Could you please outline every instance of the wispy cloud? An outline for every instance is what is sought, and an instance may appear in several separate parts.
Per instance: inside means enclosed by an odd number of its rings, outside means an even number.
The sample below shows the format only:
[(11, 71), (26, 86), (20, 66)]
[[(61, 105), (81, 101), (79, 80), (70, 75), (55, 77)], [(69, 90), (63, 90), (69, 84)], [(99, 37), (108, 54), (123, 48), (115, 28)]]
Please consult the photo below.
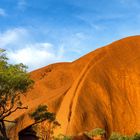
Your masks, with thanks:
[(46, 41), (42, 42), (37, 42), (33, 40), (32, 39), (32, 35), (27, 29), (21, 28), (14, 28), (16, 29), (11, 29), (6, 31), (2, 33), (0, 33), (0, 39), (1, 45), (0, 43), (0, 48), (3, 48), (7, 50), (7, 54), (10, 62), (13, 63), (22, 63), (28, 66), (29, 66), (29, 70), (32, 70), (49, 64), (52, 63), (60, 61), (64, 61), (63, 56), (64, 51), (63, 46), (59, 46), (57, 49), (53, 44)]
[(18, 1), (17, 5), (18, 9), (22, 10), (26, 10), (25, 9), (27, 5), (27, 4), (26, 0), (18, 0)]
[(54, 49), (53, 51), (53, 45), (49, 43), (35, 43), (33, 44), (26, 44), (25, 48), (20, 49), (16, 50), (9, 51), (8, 54), (9, 57), (11, 62), (20, 63), (22, 62), (23, 63), (27, 65), (28, 66), (30, 66), (30, 70), (31, 70), (42, 67), (54, 62), (58, 62), (62, 60), (62, 56), (61, 51), (62, 51), (61, 49), (63, 48), (60, 48), (56, 54)]
[(4, 9), (0, 8), (0, 16), (6, 16), (6, 13)]
[(16, 46), (17, 46), (18, 43), (19, 46), (23, 45), (19, 43), (23, 42), (21, 43), (25, 42), (26, 38), (27, 40), (28, 34), (29, 34), (27, 30), (23, 28), (13, 28), (15, 29), (10, 29), (3, 32), (0, 32), (0, 43), (1, 41), (0, 46), (2, 48), (6, 48), (4, 49), (8, 48), (9, 44), (10, 46), (10, 48)]
[[(71, 47), (67, 49), (70, 51), (77, 52), (75, 53), (79, 54), (83, 53), (84, 49), (86, 49), (86, 47), (88, 44), (85, 45), (84, 42), (85, 44), (86, 40), (90, 38), (90, 35), (88, 35), (82, 32), (77, 32), (73, 34), (69, 37), (67, 38), (66, 39), (64, 42), (65, 43), (69, 42), (69, 44)], [(66, 44), (65, 46), (67, 46)]]
[[(6, 49), (9, 57), (12, 63), (22, 62), (29, 66), (30, 70), (58, 61), (71, 61), (85, 54), (90, 51), (107, 44), (115, 40), (125, 36), (131, 35), (140, 34), (139, 28), (140, 24), (140, 0), (113, 0), (109, 2), (96, 0), (79, 1), (71, 0), (62, 0), (61, 2), (57, 2), (57, 0), (43, 0), (34, 2), (33, 0), (19, 0), (11, 1), (1, 0), (0, 15), (1, 25), (0, 36), (0, 48)], [(2, 9), (6, 5), (7, 9)], [(24, 28), (15, 28), (19, 26)], [(9, 15), (3, 18), (4, 15)], [(30, 8), (26, 10), (29, 6)], [(9, 13), (12, 15), (11, 17)]]
[[(41, 39), (40, 41), (36, 41), (39, 39), (35, 39), (33, 35), (33, 30), (31, 30), (24, 28), (13, 28), (15, 29), (10, 29), (4, 32), (0, 32), (0, 48), (6, 49), (8, 57), (9, 57), (11, 63), (22, 63), (28, 66), (29, 66), (29, 70), (31, 70), (45, 66), (52, 63), (58, 62), (71, 61), (83, 55), (83, 53), (87, 53), (88, 50), (86, 42), (90, 37), (89, 35), (83, 32), (78, 32), (72, 33), (67, 36), (67, 31), (63, 36), (57, 37), (57, 44), (55, 41), (51, 42), (46, 39)], [(49, 31), (49, 36), (51, 36), (50, 32)], [(39, 37), (41, 36), (40, 34)]]

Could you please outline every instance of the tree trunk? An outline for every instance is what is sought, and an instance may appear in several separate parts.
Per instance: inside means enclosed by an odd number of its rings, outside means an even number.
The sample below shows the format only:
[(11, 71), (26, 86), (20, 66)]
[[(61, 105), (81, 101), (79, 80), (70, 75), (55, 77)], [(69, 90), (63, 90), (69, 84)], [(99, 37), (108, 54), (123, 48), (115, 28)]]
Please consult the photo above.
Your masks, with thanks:
[(9, 140), (7, 136), (5, 124), (3, 120), (0, 120), (0, 131), (4, 140)]

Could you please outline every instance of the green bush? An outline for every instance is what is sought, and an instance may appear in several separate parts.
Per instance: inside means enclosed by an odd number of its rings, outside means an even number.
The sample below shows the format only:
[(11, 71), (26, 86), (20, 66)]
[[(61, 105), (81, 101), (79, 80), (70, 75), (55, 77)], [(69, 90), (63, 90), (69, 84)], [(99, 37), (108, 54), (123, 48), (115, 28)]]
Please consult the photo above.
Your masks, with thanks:
[(118, 133), (113, 132), (110, 137), (109, 140), (140, 140), (140, 134), (136, 133), (135, 135), (131, 136), (124, 136)]
[(104, 135), (105, 134), (105, 130), (101, 128), (97, 128), (95, 129), (94, 129), (90, 131), (85, 133), (89, 138), (93, 138), (95, 136)]
[(113, 132), (110, 137), (109, 140), (129, 140), (131, 139), (127, 136), (124, 136), (118, 133)]
[(133, 136), (132, 136), (131, 140), (140, 140), (140, 133), (137, 133)]

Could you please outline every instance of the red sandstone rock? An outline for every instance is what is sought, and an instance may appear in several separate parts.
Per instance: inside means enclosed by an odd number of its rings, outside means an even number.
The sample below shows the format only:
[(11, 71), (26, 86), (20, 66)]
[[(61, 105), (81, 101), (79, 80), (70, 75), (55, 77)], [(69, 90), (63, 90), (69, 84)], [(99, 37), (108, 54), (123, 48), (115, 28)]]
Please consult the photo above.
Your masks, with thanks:
[(71, 63), (63, 63), (53, 64), (43, 68), (31, 72), (32, 79), (34, 79), (35, 83), (34, 88), (30, 90), (27, 94), (27, 96), (23, 98), (24, 104), (29, 106), (29, 109), (17, 112), (10, 116), (10, 120), (17, 118), (18, 123), (9, 130), (11, 138), (11, 140), (16, 140), (19, 131), (20, 131), (33, 123), (33, 121), (29, 118), (28, 113), (30, 112), (40, 104), (48, 104), (50, 111), (56, 112), (57, 118), (62, 127), (56, 130), (55, 134), (61, 133), (69, 135), (75, 135), (81, 132), (87, 131), (96, 128), (104, 128), (107, 132), (108, 136), (112, 131), (116, 131), (125, 134), (133, 134), (136, 132), (140, 132), (140, 64), (140, 36), (136, 36), (134, 37), (129, 37), (115, 42), (102, 48), (96, 50), (90, 53)]

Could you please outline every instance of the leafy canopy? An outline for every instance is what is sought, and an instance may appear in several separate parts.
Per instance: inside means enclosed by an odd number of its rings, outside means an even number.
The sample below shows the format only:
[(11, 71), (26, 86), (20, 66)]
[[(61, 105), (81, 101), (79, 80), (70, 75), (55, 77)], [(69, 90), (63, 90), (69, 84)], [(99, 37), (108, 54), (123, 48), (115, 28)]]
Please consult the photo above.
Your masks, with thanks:
[(48, 112), (48, 108), (47, 105), (39, 105), (36, 110), (32, 113), (30, 115), (33, 119), (34, 117), (35, 122), (39, 122), (42, 121), (47, 120), (51, 122), (55, 120), (55, 114), (50, 112)]
[(37, 136), (41, 138), (42, 139), (47, 140), (45, 139), (49, 140), (52, 140), (54, 136), (53, 137), (54, 131), (54, 130), (57, 126), (61, 126), (60, 125), (58, 121), (56, 121), (56, 115), (53, 113), (48, 111), (48, 109), (47, 105), (39, 105), (36, 109), (35, 111), (30, 114), (29, 114), (31, 118), (32, 118), (36, 121), (35, 122), (33, 125), (34, 130), (37, 132)]
[(1, 49), (0, 50), (0, 133), (2, 138), (0, 139), (4, 139), (7, 140), (8, 138), (6, 132), (6, 130), (5, 121), (9, 122), (13, 122), (13, 120), (6, 120), (6, 118), (19, 109), (27, 109), (27, 107), (23, 106), (21, 101), (20, 99), (23, 94), (32, 86), (33, 82), (30, 78), (29, 75), (26, 70), (27, 68), (25, 65), (21, 64), (9, 64), (8, 62), (8, 58), (6, 57), (5, 50)]
[(8, 59), (5, 54), (5, 51), (1, 49), (0, 50), (0, 120), (2, 120), (6, 117), (10, 115), (10, 114), (14, 112), (22, 106), (22, 104), (20, 100), (20, 95), (27, 91), (28, 88), (31, 87), (31, 86), (33, 82), (30, 78), (26, 71), (27, 67), (25, 65), (21, 64), (15, 64), (17, 65), (10, 64), (8, 63)]

